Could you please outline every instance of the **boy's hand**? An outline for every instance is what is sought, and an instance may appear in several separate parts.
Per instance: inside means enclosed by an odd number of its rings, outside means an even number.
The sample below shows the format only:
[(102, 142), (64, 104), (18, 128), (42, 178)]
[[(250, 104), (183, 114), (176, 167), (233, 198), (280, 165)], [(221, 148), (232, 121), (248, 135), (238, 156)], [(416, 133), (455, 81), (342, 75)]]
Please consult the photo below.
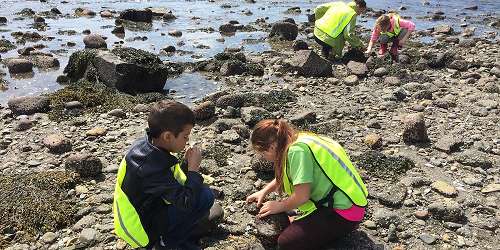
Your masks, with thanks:
[(198, 172), (200, 167), (201, 161), (201, 152), (199, 148), (194, 146), (187, 148), (185, 155), (185, 159), (187, 160), (188, 164), (188, 171), (193, 171)]
[(260, 207), (266, 195), (265, 194), (263, 190), (261, 190), (254, 193), (247, 197), (246, 202), (249, 203), (253, 202), (257, 202), (257, 207)]

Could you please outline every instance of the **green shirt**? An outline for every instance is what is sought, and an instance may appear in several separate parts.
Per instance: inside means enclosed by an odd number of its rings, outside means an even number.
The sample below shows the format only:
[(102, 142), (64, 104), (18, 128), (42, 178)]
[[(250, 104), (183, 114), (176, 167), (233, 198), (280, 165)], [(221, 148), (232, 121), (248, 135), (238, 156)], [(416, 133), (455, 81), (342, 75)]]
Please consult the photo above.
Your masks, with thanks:
[[(333, 186), (327, 176), (322, 171), (314, 159), (312, 153), (306, 144), (302, 143), (297, 143), (289, 147), (288, 154), (288, 168), (287, 172), (292, 184), (294, 185), (309, 183), (311, 187), (310, 199), (314, 201), (318, 201), (325, 197)], [(353, 205), (349, 198), (341, 191), (336, 191), (334, 194), (334, 200), (333, 207), (339, 209), (349, 209)]]

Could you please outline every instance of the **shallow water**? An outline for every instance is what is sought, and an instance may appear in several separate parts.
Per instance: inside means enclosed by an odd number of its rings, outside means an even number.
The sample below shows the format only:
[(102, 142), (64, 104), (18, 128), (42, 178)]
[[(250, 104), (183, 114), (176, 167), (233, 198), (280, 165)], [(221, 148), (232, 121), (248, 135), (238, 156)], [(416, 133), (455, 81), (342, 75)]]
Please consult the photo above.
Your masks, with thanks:
[[(259, 0), (253, 5), (243, 0), (237, 1), (162, 1), (158, 0), (142, 1), (106, 0), (84, 1), (71, 1), (63, 5), (59, 0), (43, 3), (39, 1), (3, 0), (0, 9), (0, 16), (5, 16), (9, 20), (7, 25), (0, 26), (0, 35), (11, 41), (15, 41), (10, 34), (15, 31), (36, 31), (31, 26), (33, 22), (32, 18), (18, 19), (16, 13), (25, 8), (30, 8), (37, 12), (47, 11), (56, 6), (64, 15), (56, 19), (45, 18), (48, 25), (47, 31), (37, 32), (44, 36), (54, 38), (50, 40), (44, 40), (34, 43), (28, 42), (24, 45), (18, 45), (18, 49), (40, 43), (48, 46), (42, 51), (49, 51), (57, 56), (61, 64), (59, 69), (42, 72), (34, 68), (34, 76), (26, 79), (16, 79), (7, 74), (4, 78), (9, 82), (8, 90), (0, 92), (0, 103), (4, 103), (10, 98), (15, 96), (32, 95), (54, 91), (62, 87), (55, 80), (62, 72), (70, 55), (75, 51), (84, 48), (82, 31), (87, 29), (107, 37), (108, 48), (116, 42), (122, 41), (124, 45), (147, 50), (157, 54), (167, 45), (174, 45), (179, 51), (170, 56), (160, 54), (161, 60), (182, 61), (193, 61), (208, 58), (222, 51), (227, 47), (242, 47), (246, 53), (256, 53), (271, 49), (265, 41), (267, 33), (261, 32), (238, 32), (233, 36), (223, 36), (218, 31), (218, 26), (231, 20), (236, 20), (245, 25), (259, 18), (266, 18), (266, 22), (271, 23), (290, 16), (298, 22), (306, 22), (308, 10), (326, 1), (313, 0), (309, 1), (281, 1)], [(375, 9), (396, 9), (404, 16), (424, 16), (439, 10), (445, 12), (446, 19), (442, 21), (430, 21), (413, 18), (419, 30), (430, 28), (440, 23), (450, 23), (456, 31), (461, 31), (460, 25), (468, 15), (473, 16), (465, 21), (471, 26), (477, 27), (476, 34), (480, 36), (487, 32), (496, 31), (483, 20), (486, 14), (497, 16), (500, 9), (500, 0), (474, 1), (428, 1), (430, 5), (423, 5), (421, 1), (367, 1), (368, 6)], [(148, 30), (127, 30), (124, 39), (111, 34), (115, 20), (100, 17), (99, 12), (106, 9), (119, 11), (130, 8), (144, 8), (146, 7), (160, 7), (172, 10), (178, 19), (168, 22), (156, 19)], [(217, 86), (200, 75), (183, 74), (179, 77), (168, 81), (165, 88), (174, 89), (177, 95), (187, 97), (184, 101), (189, 101), (216, 89), (216, 87), (197, 91), (195, 87), (191, 86), (190, 81), (196, 86), (200, 83), (204, 86)], [(72, 17), (74, 10), (79, 7), (89, 8), (98, 14), (94, 17)], [(358, 23), (366, 27), (372, 27), (374, 19), (368, 17), (361, 17)], [(302, 14), (285, 14), (286, 9), (297, 6), (301, 8)], [(184, 36), (177, 38), (166, 35), (171, 30), (181, 30)], [(2, 58), (18, 57), (17, 49), (1, 54)], [(57, 35), (60, 30), (75, 30), (77, 35)], [(478, 11), (464, 10), (465, 6), (478, 5)], [(76, 46), (68, 48), (65, 44), (69, 41), (75, 42)], [(133, 37), (147, 37), (147, 40), (134, 40)], [(232, 8), (221, 8), (222, 3), (229, 4)], [(423, 38), (423, 42), (432, 42), (432, 38)], [(203, 31), (210, 27), (214, 28), (214, 32)], [(248, 10), (254, 14), (248, 16), (243, 13)], [(406, 6), (406, 10), (399, 11), (399, 6)], [(7, 72), (6, 67), (2, 65), (0, 70)], [(183, 42), (182, 46), (177, 44)]]

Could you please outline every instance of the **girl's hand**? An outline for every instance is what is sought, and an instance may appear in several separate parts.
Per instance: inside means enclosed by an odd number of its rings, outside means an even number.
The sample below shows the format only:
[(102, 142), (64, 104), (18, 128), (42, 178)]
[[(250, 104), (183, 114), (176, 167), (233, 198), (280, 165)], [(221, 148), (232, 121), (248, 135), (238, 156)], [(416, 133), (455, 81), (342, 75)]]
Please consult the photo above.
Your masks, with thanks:
[(259, 207), (261, 206), (264, 199), (266, 195), (264, 191), (265, 190), (261, 190), (254, 193), (247, 197), (246, 202), (249, 203), (253, 202), (257, 202), (257, 207)]
[(285, 210), (284, 205), (282, 202), (276, 201), (269, 201), (264, 203), (257, 216), (260, 218), (262, 218), (272, 214), (275, 214), (286, 211)]

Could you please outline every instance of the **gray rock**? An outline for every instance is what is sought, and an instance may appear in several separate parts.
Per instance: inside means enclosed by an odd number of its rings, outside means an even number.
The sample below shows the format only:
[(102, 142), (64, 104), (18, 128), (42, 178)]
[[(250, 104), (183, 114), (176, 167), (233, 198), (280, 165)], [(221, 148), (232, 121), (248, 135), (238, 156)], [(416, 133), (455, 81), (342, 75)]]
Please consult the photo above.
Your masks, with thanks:
[(0, 23), (3, 24), (7, 23), (8, 21), (6, 17), (0, 16)]
[(172, 30), (168, 32), (168, 35), (175, 37), (181, 37), (183, 33), (181, 31), (177, 30)]
[(269, 35), (271, 37), (278, 37), (281, 39), (290, 41), (295, 40), (298, 34), (298, 28), (296, 24), (288, 22), (276, 22), (278, 23), (274, 23), (271, 29), (271, 31)]
[(246, 72), (244, 63), (243, 62), (234, 60), (229, 60), (222, 64), (220, 71), (221, 75), (225, 76), (236, 75), (240, 75)]
[(33, 128), (33, 121), (32, 121), (28, 118), (22, 118), (16, 123), (15, 130), (18, 131), (24, 131), (30, 129), (32, 126)]
[(368, 71), (366, 64), (354, 61), (349, 61), (347, 65), (348, 68), (352, 74), (359, 76), (365, 76)]
[(234, 25), (230, 23), (226, 23), (228, 24), (224, 24), (220, 26), (219, 27), (219, 32), (224, 33), (233, 33), (237, 31), (237, 26)]
[(123, 11), (120, 13), (120, 19), (136, 22), (144, 22), (151, 23), (152, 21), (153, 16), (153, 12), (149, 9), (140, 10), (132, 9), (128, 9)]
[(381, 68), (377, 68), (374, 72), (374, 75), (379, 77), (384, 76), (388, 74), (388, 70), (386, 68), (382, 67)]
[(65, 108), (68, 109), (80, 109), (84, 107), (84, 106), (81, 102), (77, 101), (73, 101), (69, 102), (66, 102), (64, 105)]
[(403, 120), (404, 125), (403, 138), (404, 142), (409, 144), (414, 143), (424, 143), (430, 141), (427, 134), (427, 130), (424, 119), (424, 115), (421, 113), (416, 114), (411, 114), (406, 116)]
[(462, 139), (457, 135), (447, 135), (445, 136), (440, 138), (434, 145), (435, 148), (444, 152), (449, 153), (455, 152), (460, 150), (460, 148), (464, 143)]
[(85, 48), (90, 49), (94, 49), (107, 48), (107, 44), (103, 37), (101, 35), (95, 34), (91, 34), (84, 37), (83, 41), (85, 45)]
[(297, 114), (291, 118), (290, 119), (291, 123), (299, 127), (316, 122), (316, 113), (313, 111), (304, 111), (304, 112)]
[(133, 112), (138, 113), (145, 113), (149, 112), (150, 108), (150, 106), (146, 104), (137, 104), (135, 107), (134, 105)]
[(61, 134), (51, 134), (44, 138), (43, 141), (44, 146), (48, 148), (51, 153), (60, 154), (65, 153), (71, 151), (72, 147), (71, 141)]
[(400, 183), (399, 183), (395, 185), (391, 185), (385, 190), (380, 194), (377, 194), (377, 197), (380, 203), (388, 207), (394, 208), (401, 207), (406, 197), (407, 191), (406, 187)]
[(230, 129), (222, 132), (221, 137), (222, 141), (225, 142), (233, 144), (238, 144), (241, 140), (241, 139), (239, 135), (235, 130)]
[(384, 85), (393, 86), (399, 86), (400, 84), (400, 79), (397, 77), (393, 76), (389, 76), (384, 78)]
[(219, 119), (212, 124), (212, 125), (218, 133), (222, 133), (223, 131), (231, 129), (234, 126), (241, 123), (239, 120), (235, 119)]
[(49, 244), (53, 243), (58, 237), (58, 235), (56, 233), (52, 232), (48, 232), (44, 234), (41, 238), (41, 239), (44, 243)]
[(69, 156), (66, 160), (65, 164), (65, 168), (70, 170), (75, 171), (80, 174), (81, 177), (95, 177), (101, 173), (103, 167), (102, 163), (99, 158), (89, 154), (85, 153), (76, 153), (76, 154)]
[(490, 73), (500, 78), (500, 68), (498, 66), (494, 66), (496, 67), (491, 68)]
[(123, 118), (123, 119), (127, 117), (127, 116), (126, 112), (122, 109), (115, 109), (108, 112), (109, 117), (110, 116), (119, 117), (119, 118)]
[(271, 215), (266, 217), (262, 219), (255, 219), (255, 226), (257, 230), (257, 237), (262, 241), (264, 245), (275, 244), (276, 239), (283, 230), (289, 225), (288, 217), (284, 212), (279, 214)]
[(396, 224), (396, 225), (400, 223), (400, 218), (399, 218), (397, 213), (393, 211), (385, 209), (386, 208), (380, 208), (382, 209), (377, 209), (373, 214), (372, 218), (378, 226), (385, 228), (387, 228), (392, 224)]
[(419, 237), (424, 243), (425, 241), (425, 243), (430, 245), (435, 243), (437, 239), (437, 238), (431, 235), (424, 233), (419, 236)]
[(478, 167), (484, 169), (488, 169), (492, 167), (493, 166), (493, 162), (491, 160), (492, 157), (488, 154), (474, 149), (468, 149), (463, 152), (459, 154), (454, 157), (454, 160), (464, 165), (470, 166), (473, 167)]
[(294, 56), (291, 60), (290, 64), (293, 70), (297, 70), (300, 75), (308, 77), (326, 77), (332, 75), (332, 65), (329, 61), (322, 58), (313, 51), (311, 50), (301, 50), (296, 52)]
[(460, 205), (460, 204), (454, 201), (440, 201), (432, 203), (428, 206), (428, 210), (431, 215), (431, 217), (438, 220), (442, 220), (452, 222), (458, 222), (456, 223), (462, 222), (466, 220), (466, 216), (464, 210)]
[(450, 25), (444, 24), (443, 25), (439, 25), (435, 27), (434, 28), (434, 32), (438, 34), (451, 34), (453, 31), (452, 27)]
[(270, 112), (263, 108), (250, 106), (252, 107), (243, 107), (241, 110), (241, 115), (242, 119), (245, 123), (247, 126), (252, 127), (258, 123), (260, 121), (265, 119), (269, 119), (273, 118), (273, 116)]
[(344, 78), (344, 83), (348, 86), (352, 86), (358, 83), (359, 81), (359, 79), (357, 75), (350, 75)]
[(168, 21), (175, 20), (176, 18), (176, 16), (172, 13), (165, 13), (162, 18), (163, 18), (164, 21)]
[(84, 244), (82, 245), (84, 246), (88, 246), (92, 245), (96, 242), (98, 233), (95, 229), (91, 228), (86, 228), (81, 231), (79, 238), (80, 243)]
[(432, 91), (428, 90), (421, 90), (413, 94), (413, 98), (419, 100), (425, 99), (430, 100), (432, 100)]
[(145, 51), (132, 48), (120, 48), (120, 52), (125, 56), (129, 55), (135, 57), (135, 60), (154, 60), (154, 62), (150, 62), (150, 64), (142, 64), (124, 61), (116, 55), (108, 51), (99, 51), (92, 61), (92, 65), (96, 69), (98, 78), (107, 86), (114, 87), (121, 91), (133, 94), (138, 93), (157, 92), (161, 92), (164, 88), (167, 77), (166, 66), (162, 65), (160, 60), (157, 56)]
[(13, 98), (8, 101), (8, 106), (11, 111), (16, 115), (31, 115), (35, 113), (44, 113), (50, 111), (50, 101), (48, 97), (42, 96), (27, 96), (23, 97), (19, 97)]
[(60, 63), (58, 59), (54, 57), (50, 56), (40, 55), (36, 56), (35, 56), (33, 60), (35, 66), (41, 69), (45, 69), (58, 68), (60, 65)]
[(28, 73), (33, 71), (33, 63), (25, 59), (18, 58), (14, 58), (12, 59), (8, 59), (6, 63), (7, 67), (8, 67), (9, 73), (13, 74), (24, 73)]
[(464, 60), (455, 60), (449, 64), (448, 67), (448, 68), (455, 69), (461, 71), (465, 71), (467, 70), (469, 66), (468, 67), (468, 62)]

